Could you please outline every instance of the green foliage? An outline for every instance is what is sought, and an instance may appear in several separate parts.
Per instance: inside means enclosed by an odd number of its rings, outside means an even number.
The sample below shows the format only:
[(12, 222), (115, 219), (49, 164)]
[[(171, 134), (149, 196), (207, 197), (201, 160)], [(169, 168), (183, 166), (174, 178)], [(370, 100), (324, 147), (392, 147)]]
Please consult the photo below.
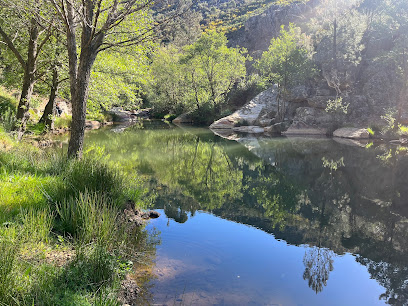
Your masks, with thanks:
[(291, 87), (305, 82), (315, 75), (315, 70), (311, 58), (311, 54), (307, 47), (307, 37), (301, 33), (300, 28), (295, 27), (291, 22), (287, 30), (282, 24), (279, 36), (272, 39), (268, 51), (263, 52), (261, 59), (256, 61), (255, 66), (260, 72), (263, 77), (271, 84), (278, 84), (278, 118), (283, 121), (286, 111), (286, 104), (284, 99)]
[(11, 108), (8, 108), (2, 113), (1, 118), (0, 117), (3, 126), (6, 131), (10, 131), (15, 127), (17, 122), (16, 118), (16, 114), (15, 110)]
[(294, 24), (290, 24), (287, 31), (283, 25), (281, 28), (280, 35), (276, 38), (272, 39), (268, 51), (263, 52), (261, 59), (256, 62), (256, 66), (264, 77), (272, 84), (278, 84), (285, 91), (290, 87), (299, 84), (314, 75), (314, 69), (310, 57), (310, 53), (307, 48), (306, 36), (302, 35), (299, 28), (295, 27)]
[[(95, 146), (88, 148), (83, 160), (68, 160), (60, 154), (44, 152), (25, 143), (16, 143), (4, 136), (4, 132), (0, 130), (0, 143), (8, 141), (7, 152), (0, 149), (0, 304), (13, 305), (83, 305), (108, 303), (116, 306), (116, 297), (120, 282), (132, 266), (129, 260), (134, 261), (137, 253), (151, 247), (151, 242), (141, 227), (128, 232), (119, 222), (118, 215), (126, 200), (140, 201), (140, 185), (133, 175), (125, 173), (121, 168), (108, 164), (107, 157), (103, 149)], [(57, 258), (67, 252), (72, 254), (72, 260), (66, 260), (61, 268), (54, 263), (47, 263), (47, 258)]]
[(396, 115), (397, 117), (397, 112), (395, 108), (390, 108), (386, 110), (385, 109), (385, 114), (382, 116), (381, 117), (386, 123), (383, 127), (381, 131), (382, 135), (383, 134), (391, 133), (395, 127)]
[(28, 124), (27, 126), (27, 130), (35, 135), (40, 135), (44, 134), (47, 130), (44, 123), (37, 123), (35, 124)]
[(186, 77), (188, 82), (192, 84), (191, 99), (198, 107), (202, 104), (208, 102), (215, 105), (225, 102), (225, 97), (232, 88), (235, 83), (245, 76), (246, 72), (245, 65), (246, 59), (245, 54), (246, 50), (235, 48), (227, 48), (227, 38), (222, 34), (215, 31), (209, 31), (204, 33), (194, 44), (186, 47), (184, 55), (180, 61), (186, 65), (187, 72)]
[[(198, 3), (197, 8), (193, 7), (202, 14), (203, 18), (202, 24), (204, 24), (206, 29), (214, 30), (215, 29), (221, 32), (228, 33), (232, 33), (237, 31), (242, 28), (247, 20), (251, 17), (261, 14), (271, 6), (275, 4), (277, 1), (265, 0), (253, 0), (245, 1), (235, 0), (222, 3), (217, 2), (213, 3), (204, 1), (200, 3)], [(282, 3), (282, 5), (291, 4), (288, 2), (299, 2), (297, 1), (288, 0), (286, 4)]]
[(2, 87), (0, 87), (0, 122), (3, 126), (6, 131), (11, 131), (14, 126), (15, 126), (16, 122), (15, 116), (16, 114), (16, 108), (18, 104), (18, 101), (13, 97)]
[(408, 135), (408, 126), (399, 125), (399, 134), (404, 135)]
[(26, 209), (22, 209), (20, 213), (22, 224), (22, 232), (24, 237), (24, 241), (28, 241), (32, 243), (44, 242), (48, 243), (50, 238), (50, 234), (53, 226), (54, 220), (54, 216), (52, 212), (48, 208), (36, 210), (32, 207)]
[[(12, 216), (17, 216), (21, 209), (27, 209), (31, 208), (38, 209), (45, 209), (47, 206), (47, 199), (44, 193), (46, 189), (50, 189), (57, 184), (58, 187), (57, 179), (50, 177), (46, 177), (24, 173), (25, 174), (16, 172), (12, 173), (5, 173), (0, 176), (0, 188), (2, 191), (0, 194), (0, 211), (2, 215), (0, 219)], [(4, 167), (0, 167), (0, 170), (7, 171)]]
[(151, 72), (153, 79), (150, 85), (149, 98), (150, 102), (154, 108), (154, 114), (158, 117), (163, 117), (167, 114), (174, 113), (172, 114), (179, 115), (187, 108), (185, 104), (187, 100), (187, 84), (184, 79), (183, 65), (180, 64), (180, 55), (177, 49), (170, 47), (163, 48), (156, 52), (151, 68)]
[(371, 127), (367, 128), (367, 130), (371, 136), (374, 136), (375, 135), (375, 131), (371, 128), (369, 128)]
[(54, 128), (66, 128), (71, 126), (72, 118), (72, 116), (68, 115), (63, 115), (60, 117), (56, 117), (54, 123)]
[(168, 113), (179, 114), (183, 112), (192, 111), (196, 123), (207, 123), (213, 119), (215, 114), (219, 112), (227, 100), (227, 95), (238, 81), (246, 75), (245, 64), (246, 59), (245, 50), (227, 47), (227, 38), (222, 34), (215, 31), (207, 31), (195, 43), (186, 47), (180, 52), (172, 48), (162, 49), (156, 56), (152, 65), (153, 84), (151, 85), (150, 100), (156, 112), (163, 115)]
[(79, 289), (84, 289), (91, 290), (96, 292), (102, 288), (102, 286), (108, 286), (112, 284), (115, 279), (116, 273), (115, 274), (116, 263), (113, 257), (103, 246), (97, 245), (96, 247), (87, 252), (80, 250), (77, 254), (75, 259), (67, 270), (67, 273), (64, 275), (65, 281), (71, 285), (76, 292)]
[(122, 107), (125, 109), (130, 110), (139, 108), (144, 85), (149, 81), (147, 51), (143, 48), (134, 47), (126, 52), (104, 52), (99, 55), (92, 69), (90, 88), (87, 112), (90, 117), (99, 117), (103, 112), (115, 107)]
[(330, 169), (330, 173), (331, 175), (341, 167), (343, 167), (345, 166), (344, 162), (344, 158), (342, 156), (340, 159), (336, 160), (331, 159), (331, 160), (325, 157), (322, 158), (323, 167), (326, 168)]
[(328, 100), (326, 106), (325, 111), (331, 115), (333, 121), (332, 121), (330, 133), (331, 133), (341, 125), (345, 117), (345, 116), (348, 112), (349, 103), (344, 103), (342, 97), (337, 97), (333, 100)]
[(347, 114), (349, 105), (349, 103), (344, 103), (342, 97), (337, 97), (336, 99), (332, 100), (328, 100), (327, 103), (325, 110), (326, 112), (331, 113), (340, 113)]
[(269, 87), (269, 83), (263, 77), (256, 73), (248, 75), (244, 80), (242, 80), (229, 92), (228, 97), (228, 106), (235, 110), (241, 107), (251, 100), (257, 95)]
[(168, 114), (164, 116), (164, 118), (165, 120), (170, 122), (176, 118), (177, 116), (173, 114)]

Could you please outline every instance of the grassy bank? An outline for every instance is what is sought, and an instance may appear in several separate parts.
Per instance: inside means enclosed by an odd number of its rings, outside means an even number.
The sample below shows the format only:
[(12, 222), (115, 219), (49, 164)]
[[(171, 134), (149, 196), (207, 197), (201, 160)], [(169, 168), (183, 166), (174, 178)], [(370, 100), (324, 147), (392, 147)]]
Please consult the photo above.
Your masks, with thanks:
[(16, 143), (0, 126), (0, 305), (117, 305), (121, 282), (127, 273), (132, 270), (133, 263), (141, 259), (134, 254), (145, 254), (152, 246), (147, 233), (141, 227), (130, 227), (121, 221), (121, 212), (128, 203), (140, 203), (141, 189), (136, 177), (132, 177), (120, 168), (111, 164), (105, 159), (103, 150), (99, 148), (92, 148), (86, 152), (82, 160), (69, 160), (56, 153), (45, 152), (23, 143)]

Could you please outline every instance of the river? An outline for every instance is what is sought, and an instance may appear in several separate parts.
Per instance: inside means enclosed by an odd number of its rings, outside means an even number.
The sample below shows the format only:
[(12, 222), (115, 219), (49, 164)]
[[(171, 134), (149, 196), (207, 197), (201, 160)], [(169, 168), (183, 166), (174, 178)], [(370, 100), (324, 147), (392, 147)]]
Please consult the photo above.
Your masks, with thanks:
[(158, 232), (161, 242), (156, 248), (156, 255), (150, 276), (144, 279), (140, 304), (165, 305), (385, 305), (408, 305), (408, 156), (405, 149), (378, 143), (359, 143), (328, 138), (273, 138), (232, 135), (221, 137), (204, 128), (177, 127), (159, 121), (143, 122), (124, 131), (117, 127), (87, 133), (85, 144), (103, 146), (111, 159), (144, 178), (150, 190), (151, 207), (159, 211), (162, 215), (148, 224), (147, 230)]

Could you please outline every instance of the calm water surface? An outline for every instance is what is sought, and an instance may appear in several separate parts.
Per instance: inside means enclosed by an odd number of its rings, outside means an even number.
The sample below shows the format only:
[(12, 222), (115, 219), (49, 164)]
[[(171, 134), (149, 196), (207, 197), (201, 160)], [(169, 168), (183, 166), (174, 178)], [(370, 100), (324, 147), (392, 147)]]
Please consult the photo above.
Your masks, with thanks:
[(88, 133), (86, 143), (103, 145), (112, 160), (119, 162), (129, 170), (145, 177), (152, 191), (153, 207), (161, 212), (161, 217), (150, 222), (148, 230), (158, 230), (161, 243), (157, 248), (155, 262), (151, 277), (144, 281), (144, 291), (139, 304), (166, 305), (384, 305), (408, 305), (408, 217), (408, 155), (398, 147), (388, 147), (382, 144), (361, 144), (324, 138), (259, 138), (234, 135), (217, 136), (207, 129), (176, 127), (160, 122), (140, 124), (123, 132), (120, 127)]

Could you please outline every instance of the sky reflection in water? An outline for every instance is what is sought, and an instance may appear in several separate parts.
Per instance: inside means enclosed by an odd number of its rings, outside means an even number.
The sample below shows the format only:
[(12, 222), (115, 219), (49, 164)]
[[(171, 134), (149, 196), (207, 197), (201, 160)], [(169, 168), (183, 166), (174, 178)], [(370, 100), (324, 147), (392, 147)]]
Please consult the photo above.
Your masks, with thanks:
[[(279, 241), (272, 235), (253, 227), (224, 220), (208, 213), (199, 212), (183, 224), (172, 221), (168, 222), (165, 216), (153, 221), (149, 226), (157, 228), (161, 231), (162, 245), (158, 246), (156, 272), (158, 276), (153, 289), (155, 303), (171, 305), (183, 301), (182, 305), (355, 305), (379, 305), (384, 303), (377, 299), (384, 290), (370, 276), (365, 267), (356, 262), (354, 256), (348, 254), (340, 256), (327, 249), (320, 250), (328, 253), (333, 263), (333, 271), (329, 272), (329, 278), (322, 292), (316, 294), (308, 285), (308, 279), (304, 280), (303, 275), (305, 271), (304, 258), (312, 248), (306, 245), (298, 246), (289, 245), (283, 240)], [(314, 253), (316, 261), (321, 259)]]

